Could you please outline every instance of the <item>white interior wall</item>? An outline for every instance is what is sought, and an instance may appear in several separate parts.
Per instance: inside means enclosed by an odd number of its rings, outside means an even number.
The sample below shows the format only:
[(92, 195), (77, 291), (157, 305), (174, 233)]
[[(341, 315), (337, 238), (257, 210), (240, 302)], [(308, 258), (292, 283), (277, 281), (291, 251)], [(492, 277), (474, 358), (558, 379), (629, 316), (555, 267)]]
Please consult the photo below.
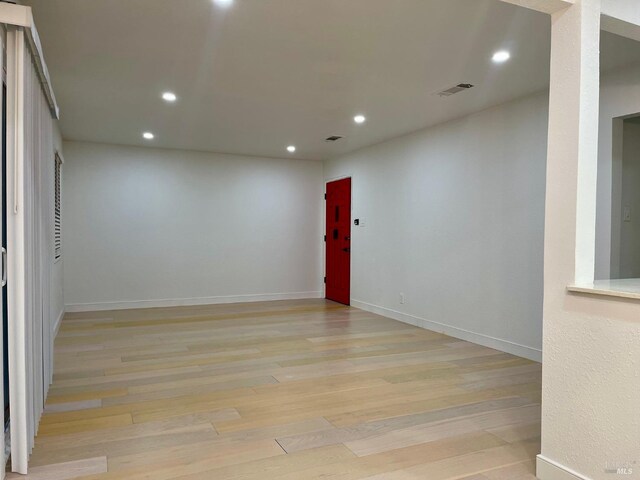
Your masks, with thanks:
[[(640, 400), (640, 305), (638, 301), (598, 295), (568, 293), (567, 286), (581, 279), (577, 274), (580, 262), (583, 269), (592, 259), (578, 255), (577, 245), (593, 232), (596, 203), (594, 192), (597, 169), (599, 223), (611, 203), (611, 167), (604, 165), (603, 152), (611, 158), (612, 146), (611, 137), (603, 134), (603, 125), (611, 132), (612, 118), (629, 113), (639, 99), (638, 76), (618, 76), (602, 85), (600, 107), (600, 131), (598, 135), (598, 73), (597, 68), (600, 7), (598, 0), (576, 0), (575, 5), (555, 15), (553, 21), (552, 61), (547, 198), (545, 236), (544, 345), (542, 415), (542, 452), (538, 459), (538, 477), (542, 480), (579, 479), (605, 480), (616, 477), (617, 468), (631, 467), (621, 478), (638, 478), (638, 457), (640, 442), (640, 417), (636, 414)], [(580, 231), (575, 220), (581, 216), (590, 217), (589, 225), (583, 223)], [(595, 157), (595, 141), (600, 137), (600, 158)], [(608, 197), (608, 206), (599, 202)]]
[[(548, 95), (541, 93), (413, 134), (376, 145), (325, 163), (325, 180), (347, 175), (353, 178), (353, 218), (364, 219), (364, 226), (352, 229), (352, 305), (537, 360), (541, 356), (543, 236)], [(405, 304), (400, 304), (400, 292), (405, 294)]]
[(322, 288), (321, 247), (322, 162), (263, 158), (70, 142), (64, 143), (63, 248), (65, 259), (65, 297), (68, 311), (294, 298), (320, 297)]
[(624, 121), (623, 132), (623, 155), (622, 178), (622, 189), (621, 208), (628, 209), (629, 217), (623, 219), (621, 226), (620, 241), (620, 278), (640, 278), (640, 144), (640, 125)]

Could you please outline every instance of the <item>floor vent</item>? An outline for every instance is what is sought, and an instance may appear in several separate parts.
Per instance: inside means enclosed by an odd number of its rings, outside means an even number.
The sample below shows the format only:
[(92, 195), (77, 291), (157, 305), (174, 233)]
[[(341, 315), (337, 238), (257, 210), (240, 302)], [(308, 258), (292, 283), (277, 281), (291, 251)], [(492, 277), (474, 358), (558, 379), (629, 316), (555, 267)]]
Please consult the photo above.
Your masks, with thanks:
[(343, 136), (335, 135), (328, 137), (324, 140), (327, 142), (336, 142), (344, 138)]
[(474, 85), (466, 83), (462, 83), (457, 85), (441, 91), (435, 93), (433, 94), (442, 97), (448, 97), (461, 92), (470, 89), (474, 87)]

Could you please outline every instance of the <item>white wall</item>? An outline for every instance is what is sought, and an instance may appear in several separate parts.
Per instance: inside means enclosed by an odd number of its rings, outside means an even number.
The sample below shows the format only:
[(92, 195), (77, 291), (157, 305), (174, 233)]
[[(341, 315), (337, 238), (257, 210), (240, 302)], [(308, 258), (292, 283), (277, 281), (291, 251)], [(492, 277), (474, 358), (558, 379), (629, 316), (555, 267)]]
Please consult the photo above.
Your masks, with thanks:
[[(545, 234), (544, 345), (542, 415), (542, 452), (538, 460), (538, 478), (545, 480), (640, 478), (640, 417), (638, 413), (640, 398), (640, 304), (635, 300), (567, 292), (567, 286), (575, 282), (579, 271), (593, 263), (593, 257), (581, 256), (578, 246), (592, 240), (596, 202), (595, 186), (598, 169), (598, 183), (604, 182), (597, 195), (611, 191), (610, 169), (607, 182), (602, 177), (602, 151), (611, 153), (611, 140), (603, 151), (602, 120), (600, 126), (600, 160), (594, 143), (598, 140), (598, 73), (597, 68), (598, 48), (597, 35), (600, 17), (598, 0), (576, 0), (575, 5), (553, 16), (553, 27), (547, 199)], [(638, 96), (638, 80), (620, 79), (602, 86), (601, 113), (610, 112), (609, 120), (633, 105)], [(606, 469), (623, 466), (634, 461), (632, 475), (618, 475), (607, 473)], [(591, 232), (576, 220), (589, 215)], [(613, 97), (620, 101), (611, 103)]]
[[(542, 327), (542, 284), (545, 175), (548, 97), (543, 93), (487, 110), (471, 116), (368, 148), (325, 163), (325, 180), (347, 175), (353, 178), (353, 218), (363, 218), (365, 227), (354, 227), (352, 234), (352, 303), (356, 306), (530, 358), (540, 359)], [(400, 305), (400, 293), (405, 293), (406, 303)]]
[(65, 142), (63, 247), (65, 255), (65, 297), (68, 310), (84, 310), (161, 305), (190, 304), (320, 296), (322, 285), (321, 250), (322, 166), (320, 162), (246, 157), (227, 155), (70, 142)]

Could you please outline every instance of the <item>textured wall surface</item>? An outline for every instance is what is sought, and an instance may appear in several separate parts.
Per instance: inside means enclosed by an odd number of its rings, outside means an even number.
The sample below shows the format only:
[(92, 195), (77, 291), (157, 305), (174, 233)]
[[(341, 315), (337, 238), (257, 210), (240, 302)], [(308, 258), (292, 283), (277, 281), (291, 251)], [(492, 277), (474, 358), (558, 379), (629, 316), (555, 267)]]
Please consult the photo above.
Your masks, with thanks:
[[(576, 281), (587, 280), (590, 270), (593, 281), (597, 159), (598, 117), (599, 44), (598, 40), (600, 13), (598, 0), (577, 0), (576, 5), (554, 17), (549, 123), (545, 236), (544, 297), (542, 462), (551, 462), (562, 466), (567, 476), (539, 476), (543, 480), (569, 479), (572, 471), (592, 480), (606, 480), (615, 477), (605, 471), (611, 464), (640, 461), (640, 417), (637, 413), (640, 397), (640, 303), (608, 297), (569, 294), (565, 288)], [(627, 478), (639, 478), (639, 471)]]

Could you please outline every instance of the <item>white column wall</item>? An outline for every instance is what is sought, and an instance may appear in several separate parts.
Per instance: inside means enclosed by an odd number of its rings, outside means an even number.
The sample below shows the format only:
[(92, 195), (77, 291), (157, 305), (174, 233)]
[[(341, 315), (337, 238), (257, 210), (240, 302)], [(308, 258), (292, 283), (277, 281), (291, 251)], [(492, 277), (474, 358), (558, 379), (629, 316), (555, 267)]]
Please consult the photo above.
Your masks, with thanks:
[(538, 475), (541, 480), (572, 479), (578, 478), (604, 480), (613, 478), (606, 470), (613, 465), (640, 460), (640, 417), (636, 414), (640, 399), (640, 304), (603, 297), (567, 294), (566, 287), (575, 281), (587, 282), (593, 278), (598, 125), (600, 0), (577, 0), (574, 6), (553, 15), (552, 56), (546, 200), (543, 344), (543, 399), (542, 452), (538, 460)]

